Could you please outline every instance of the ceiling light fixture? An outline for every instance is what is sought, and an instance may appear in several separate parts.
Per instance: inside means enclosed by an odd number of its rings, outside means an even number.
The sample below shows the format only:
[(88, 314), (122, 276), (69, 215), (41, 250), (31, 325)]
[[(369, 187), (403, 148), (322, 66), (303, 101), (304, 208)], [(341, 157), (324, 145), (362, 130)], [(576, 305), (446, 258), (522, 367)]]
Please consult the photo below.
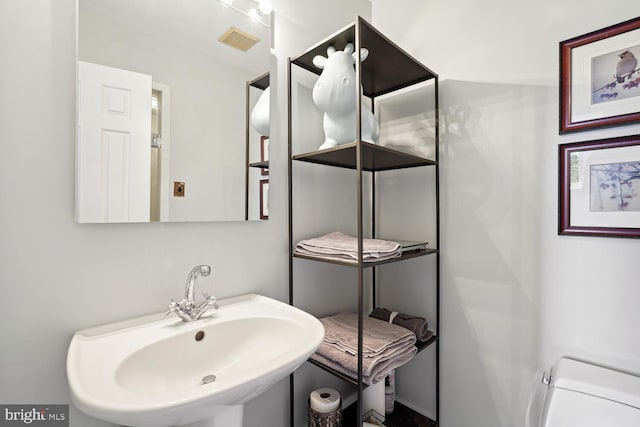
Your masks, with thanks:
[(248, 13), (248, 16), (253, 20), (257, 22), (261, 21), (260, 20), (261, 15), (262, 16), (256, 8), (251, 8)]
[(257, 10), (259, 14), (264, 15), (269, 15), (273, 10), (272, 0), (257, 0), (258, 6)]
[(248, 17), (255, 22), (260, 23), (270, 29), (270, 16), (273, 10), (272, 0), (254, 0), (249, 3), (256, 3), (258, 7), (250, 8), (248, 11), (233, 4), (233, 0), (218, 0), (223, 6), (228, 7)]

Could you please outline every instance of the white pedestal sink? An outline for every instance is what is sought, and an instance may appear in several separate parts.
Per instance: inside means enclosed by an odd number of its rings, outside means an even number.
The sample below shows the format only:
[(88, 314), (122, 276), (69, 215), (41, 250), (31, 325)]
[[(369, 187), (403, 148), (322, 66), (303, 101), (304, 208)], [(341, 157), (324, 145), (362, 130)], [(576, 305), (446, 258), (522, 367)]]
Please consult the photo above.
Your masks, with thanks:
[(324, 336), (323, 326), (316, 318), (296, 308), (269, 298), (253, 294), (219, 301), (219, 310), (190, 323), (157, 314), (80, 331), (75, 334), (70, 344), (67, 359), (67, 372), (73, 403), (82, 411), (96, 418), (122, 425), (137, 427), (162, 427), (179, 426), (202, 427), (241, 427), (243, 404), (290, 374), (318, 348)]

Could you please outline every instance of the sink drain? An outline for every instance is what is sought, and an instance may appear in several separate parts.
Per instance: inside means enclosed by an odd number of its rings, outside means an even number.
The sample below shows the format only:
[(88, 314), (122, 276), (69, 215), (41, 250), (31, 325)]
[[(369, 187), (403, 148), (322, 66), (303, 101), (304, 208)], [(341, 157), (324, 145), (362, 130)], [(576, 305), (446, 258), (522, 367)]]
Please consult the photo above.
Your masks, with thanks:
[(208, 384), (213, 382), (216, 380), (216, 376), (214, 375), (207, 375), (202, 378), (202, 383), (204, 384)]

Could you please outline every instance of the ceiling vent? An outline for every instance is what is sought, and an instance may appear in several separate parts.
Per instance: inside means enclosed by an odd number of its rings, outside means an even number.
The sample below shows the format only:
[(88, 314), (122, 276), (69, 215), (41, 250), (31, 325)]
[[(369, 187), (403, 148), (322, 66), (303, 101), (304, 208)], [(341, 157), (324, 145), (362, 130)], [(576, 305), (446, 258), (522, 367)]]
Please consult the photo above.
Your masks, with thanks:
[(242, 51), (247, 51), (257, 43), (261, 40), (260, 39), (235, 27), (231, 27), (217, 40), (223, 43)]

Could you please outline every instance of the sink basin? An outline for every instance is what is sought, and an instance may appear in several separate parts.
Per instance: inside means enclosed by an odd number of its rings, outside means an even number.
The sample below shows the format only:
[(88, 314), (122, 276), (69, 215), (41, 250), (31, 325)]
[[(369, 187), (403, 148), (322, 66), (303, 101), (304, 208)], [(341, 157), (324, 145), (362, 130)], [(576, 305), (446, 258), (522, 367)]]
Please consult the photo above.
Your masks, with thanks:
[(96, 418), (122, 425), (141, 427), (156, 427), (185, 425), (214, 417), (232, 408), (237, 408), (289, 375), (319, 347), (324, 336), (323, 326), (316, 318), (294, 307), (263, 296), (253, 294), (219, 301), (219, 310), (206, 314), (198, 321), (184, 322), (178, 318), (167, 318), (160, 314), (148, 316), (80, 331), (75, 334), (70, 344), (67, 359), (67, 372), (73, 403), (82, 411)]

